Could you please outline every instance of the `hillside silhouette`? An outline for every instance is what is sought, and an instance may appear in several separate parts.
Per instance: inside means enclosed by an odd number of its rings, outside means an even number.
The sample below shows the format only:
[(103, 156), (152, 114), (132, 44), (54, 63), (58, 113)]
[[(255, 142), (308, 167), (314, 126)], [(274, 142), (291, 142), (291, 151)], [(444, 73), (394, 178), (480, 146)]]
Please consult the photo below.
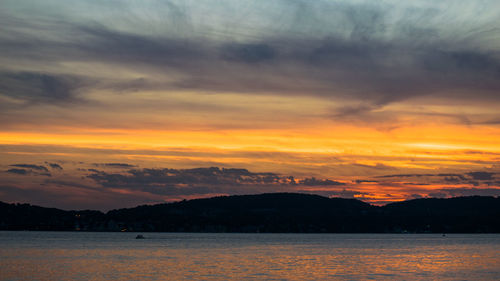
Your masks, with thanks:
[(328, 198), (316, 195), (291, 193), (269, 193), (257, 195), (243, 195), (190, 200), (163, 204), (137, 206), (139, 207), (113, 210), (106, 213), (91, 210), (79, 211), (67, 211), (24, 204), (9, 204), (0, 202), (0, 230), (102, 231), (175, 232), (242, 232), (346, 233), (500, 233), (500, 198), (475, 196), (444, 199), (425, 198), (395, 203), (377, 207), (355, 199)]

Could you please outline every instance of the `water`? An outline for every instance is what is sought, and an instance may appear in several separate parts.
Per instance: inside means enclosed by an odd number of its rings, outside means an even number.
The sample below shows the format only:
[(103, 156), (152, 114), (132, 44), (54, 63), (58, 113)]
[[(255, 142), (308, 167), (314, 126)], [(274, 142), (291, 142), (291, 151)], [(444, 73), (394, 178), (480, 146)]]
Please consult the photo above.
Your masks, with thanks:
[(0, 232), (0, 280), (144, 280), (383, 280), (500, 280), (500, 235), (449, 234), (445, 237), (434, 234), (213, 234), (175, 233), (143, 233), (146, 239), (134, 239), (137, 233), (26, 232)]

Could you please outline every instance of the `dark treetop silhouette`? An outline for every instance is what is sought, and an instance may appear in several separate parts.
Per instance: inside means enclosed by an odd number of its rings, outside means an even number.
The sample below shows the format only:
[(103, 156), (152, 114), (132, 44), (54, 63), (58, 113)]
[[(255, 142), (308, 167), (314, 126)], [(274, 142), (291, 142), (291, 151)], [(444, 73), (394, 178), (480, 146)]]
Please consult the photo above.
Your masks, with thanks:
[(381, 207), (371, 205), (355, 199), (328, 198), (316, 195), (289, 193), (268, 193), (268, 194), (219, 197), (153, 205), (145, 205), (132, 208), (113, 210), (106, 213), (91, 210), (77, 211), (67, 211), (24, 204), (9, 204), (0, 202), (0, 230), (52, 230), (75, 231), (139, 231), (143, 232), (154, 231), (177, 232), (254, 232), (365, 233), (369, 232), (384, 233), (500, 233), (500, 198), (475, 196), (445, 199), (425, 198), (389, 204)]

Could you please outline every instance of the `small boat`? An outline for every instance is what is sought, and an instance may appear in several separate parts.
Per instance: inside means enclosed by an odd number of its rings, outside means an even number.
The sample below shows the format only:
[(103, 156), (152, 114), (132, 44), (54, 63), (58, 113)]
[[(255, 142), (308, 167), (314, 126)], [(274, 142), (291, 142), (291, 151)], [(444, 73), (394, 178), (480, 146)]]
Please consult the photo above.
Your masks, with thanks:
[(146, 238), (142, 235), (140, 234), (136, 236), (135, 239), (144, 239)]

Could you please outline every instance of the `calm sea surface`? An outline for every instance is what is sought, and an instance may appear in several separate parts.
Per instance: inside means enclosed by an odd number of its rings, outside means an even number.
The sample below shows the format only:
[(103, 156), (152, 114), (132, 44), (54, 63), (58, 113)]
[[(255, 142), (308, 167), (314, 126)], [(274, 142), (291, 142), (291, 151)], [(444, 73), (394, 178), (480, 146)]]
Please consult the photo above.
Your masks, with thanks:
[(134, 239), (137, 233), (25, 232), (0, 232), (0, 280), (186, 280), (400, 280), (500, 280), (500, 235), (482, 235), (450, 234), (445, 236), (432, 234), (251, 234), (144, 233), (145, 240)]

